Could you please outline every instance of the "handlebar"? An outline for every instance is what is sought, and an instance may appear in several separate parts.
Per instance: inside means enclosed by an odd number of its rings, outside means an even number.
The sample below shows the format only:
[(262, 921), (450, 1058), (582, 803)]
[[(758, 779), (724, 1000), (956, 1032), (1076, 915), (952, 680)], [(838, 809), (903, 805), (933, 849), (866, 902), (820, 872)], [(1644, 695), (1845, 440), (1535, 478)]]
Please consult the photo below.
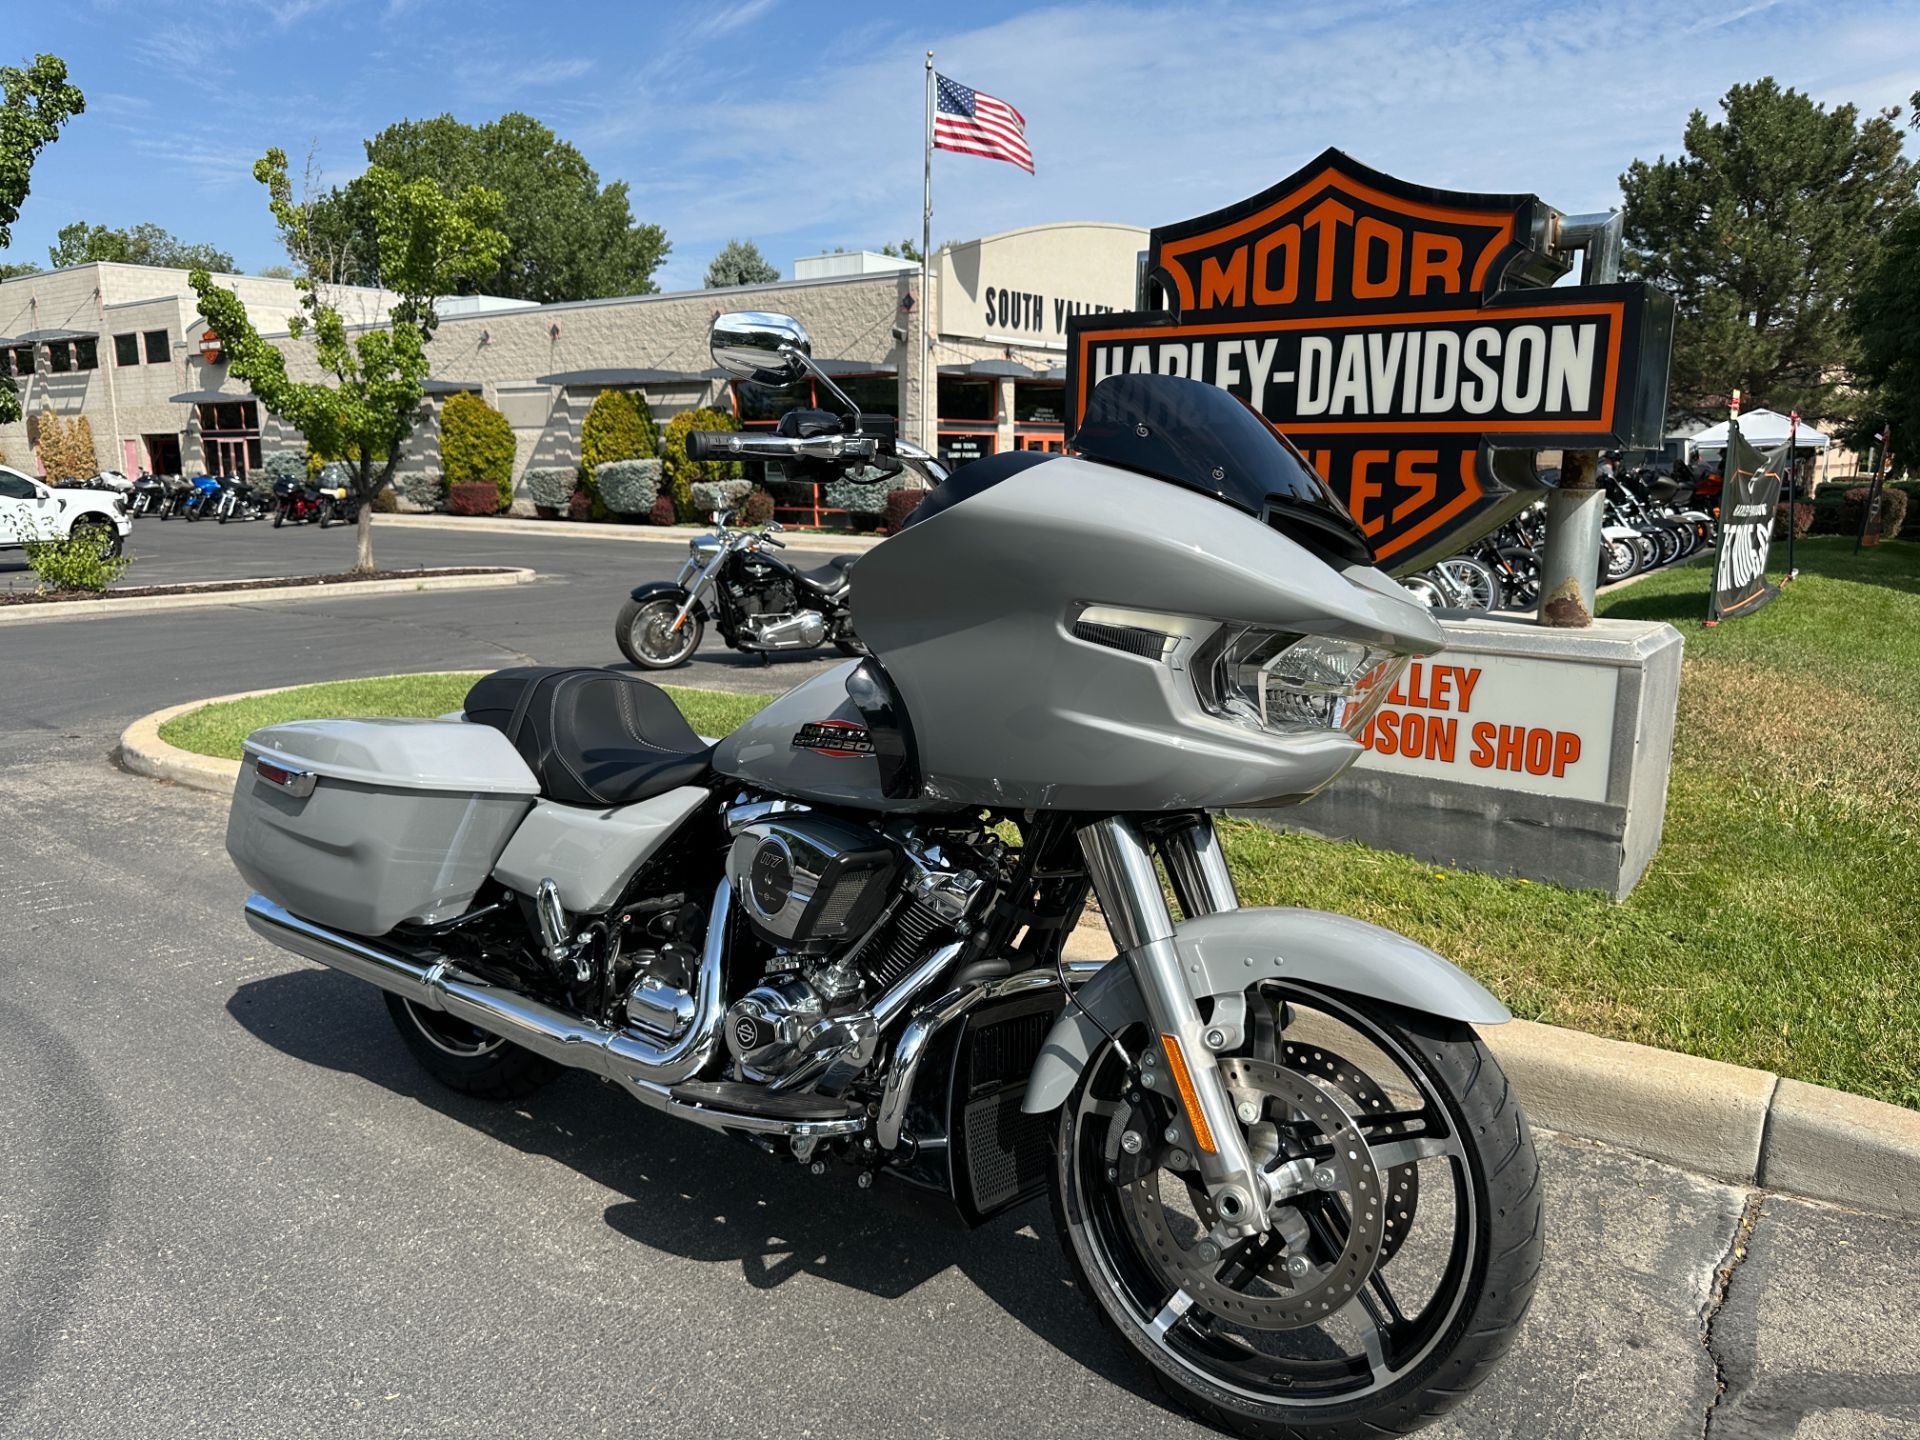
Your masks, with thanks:
[(695, 431), (688, 432), (685, 451), (690, 461), (749, 459), (819, 459), (831, 461), (872, 461), (878, 452), (877, 437), (825, 435), (801, 438), (749, 432)]

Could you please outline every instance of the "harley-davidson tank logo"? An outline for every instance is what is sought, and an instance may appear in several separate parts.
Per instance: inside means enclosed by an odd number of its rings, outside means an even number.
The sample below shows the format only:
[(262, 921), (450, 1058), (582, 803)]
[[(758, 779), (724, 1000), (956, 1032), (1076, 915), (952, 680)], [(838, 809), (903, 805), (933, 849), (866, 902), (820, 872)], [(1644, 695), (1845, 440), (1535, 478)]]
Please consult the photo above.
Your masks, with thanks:
[(1671, 298), (1643, 283), (1549, 288), (1570, 265), (1558, 242), (1559, 215), (1534, 196), (1447, 192), (1409, 184), (1329, 150), (1278, 185), (1233, 207), (1153, 231), (1147, 264), (1171, 309), (1068, 320), (1068, 429), (1077, 426), (1092, 388), (1112, 373), (1172, 374), (1216, 384), (1237, 394), (1289, 436), (1346, 502), (1386, 568), (1404, 571), (1453, 553), (1501, 522), (1521, 500), (1514, 493), (1546, 485), (1530, 461), (1538, 449), (1629, 447), (1661, 443), (1672, 320)]
[(875, 748), (868, 727), (852, 722), (830, 720), (805, 723), (792, 739), (793, 748), (807, 749), (831, 758), (863, 758), (875, 755)]

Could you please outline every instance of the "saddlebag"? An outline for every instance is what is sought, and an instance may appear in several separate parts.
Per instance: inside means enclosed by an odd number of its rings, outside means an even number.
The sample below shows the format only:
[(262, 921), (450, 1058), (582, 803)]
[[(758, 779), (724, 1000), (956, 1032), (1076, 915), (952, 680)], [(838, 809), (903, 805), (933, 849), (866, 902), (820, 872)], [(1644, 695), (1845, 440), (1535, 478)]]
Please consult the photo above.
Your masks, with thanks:
[(457, 721), (370, 719), (298, 721), (261, 729), (248, 737), (229, 821), (226, 848), (248, 884), (296, 915), (330, 928), (365, 936), (380, 936), (404, 921), (434, 923), (463, 913), (539, 794), (538, 782), (507, 738), (491, 727)]

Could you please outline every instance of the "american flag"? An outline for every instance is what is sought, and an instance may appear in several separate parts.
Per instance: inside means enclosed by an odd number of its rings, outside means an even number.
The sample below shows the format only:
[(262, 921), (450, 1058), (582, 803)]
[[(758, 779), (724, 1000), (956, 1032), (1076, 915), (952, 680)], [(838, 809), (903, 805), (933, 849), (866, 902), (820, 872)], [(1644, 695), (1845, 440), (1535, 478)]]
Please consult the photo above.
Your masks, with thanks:
[(1024, 118), (1015, 108), (996, 98), (971, 89), (944, 76), (936, 75), (936, 104), (933, 138), (934, 147), (1013, 163), (1034, 174), (1033, 156), (1024, 135)]

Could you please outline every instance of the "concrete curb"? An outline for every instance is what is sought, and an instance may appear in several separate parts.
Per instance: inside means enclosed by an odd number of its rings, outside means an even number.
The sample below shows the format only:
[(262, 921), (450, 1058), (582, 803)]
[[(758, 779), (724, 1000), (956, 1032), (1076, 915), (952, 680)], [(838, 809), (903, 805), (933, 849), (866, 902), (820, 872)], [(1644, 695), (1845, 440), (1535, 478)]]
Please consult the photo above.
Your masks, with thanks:
[(536, 570), (509, 567), (496, 574), (422, 576), (316, 585), (261, 586), (245, 589), (0, 607), (0, 625), (88, 619), (117, 614), (134, 615), (158, 611), (296, 600), (328, 599), (385, 594), (506, 587), (529, 583), (539, 578)]
[[(232, 792), (238, 780), (241, 762), (203, 755), (176, 747), (159, 738), (160, 727), (177, 716), (214, 704), (305, 688), (316, 681), (293, 685), (264, 688), (198, 699), (152, 712), (131, 722), (122, 733), (114, 757), (130, 773), (224, 795)], [(483, 675), (488, 671), (455, 671), (441, 673)], [(353, 680), (392, 678), (388, 676), (348, 677)]]
[[(684, 551), (691, 537), (709, 531), (691, 527), (657, 527), (489, 517), (456, 517), (439, 514), (390, 514), (379, 517), (378, 526), (453, 530), (480, 534), (513, 535), (525, 534), (553, 538), (671, 545)], [(865, 552), (888, 537), (827, 532), (787, 531), (782, 537), (790, 549), (835, 553)]]
[[(1910, 1218), (1920, 1218), (1920, 1112), (1740, 1066), (1520, 1019), (1479, 1031), (1538, 1126), (1632, 1151), (1719, 1180)], [(1067, 954), (1071, 959), (1096, 960), (1112, 956), (1113, 945), (1103, 928), (1082, 926), (1069, 938)]]

